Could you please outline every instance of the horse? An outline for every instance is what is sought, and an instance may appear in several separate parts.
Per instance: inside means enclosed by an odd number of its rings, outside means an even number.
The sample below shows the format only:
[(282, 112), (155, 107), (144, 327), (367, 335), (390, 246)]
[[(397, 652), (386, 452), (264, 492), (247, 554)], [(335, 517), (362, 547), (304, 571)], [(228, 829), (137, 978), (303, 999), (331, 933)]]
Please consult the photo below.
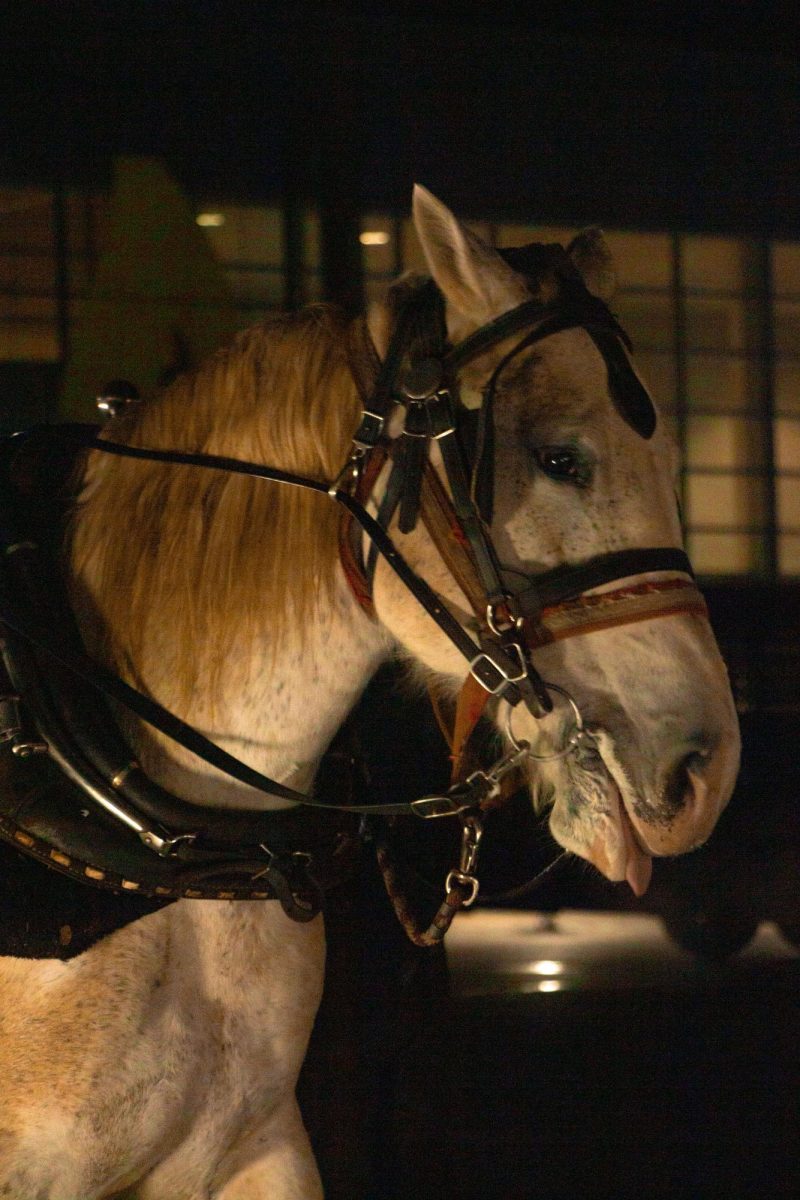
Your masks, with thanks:
[[(689, 851), (706, 840), (734, 787), (739, 749), (736, 717), (725, 670), (684, 555), (675, 489), (676, 454), (608, 306), (614, 268), (602, 233), (587, 230), (568, 246), (496, 251), (419, 185), (414, 191), (414, 221), (431, 277), (404, 277), (356, 324), (328, 305), (267, 318), (150, 401), (128, 404), (86, 448), (65, 541), (63, 572), (87, 655), (251, 771), (235, 779), (145, 713), (112, 699), (114, 715), (144, 774), (198, 814), (212, 810), (235, 823), (245, 808), (276, 822), (310, 792), (325, 752), (378, 666), (397, 655), (454, 703), (466, 680), (505, 739), (500, 770), (473, 770), (442, 797), (428, 797), (416, 816), (455, 817), (463, 827), (462, 857), (447, 879), (450, 907), (474, 899), (480, 804), (497, 798), (501, 774), (520, 767), (559, 844), (612, 879), (646, 890), (653, 857)], [(0, 961), (2, 1120), (0, 1124), (0, 1193), (21, 1200), (312, 1200), (323, 1192), (294, 1093), (324, 982), (325, 925), (296, 888), (282, 900), (206, 897), (190, 889), (66, 961), (7, 957)], [(443, 541), (419, 517), (421, 492), (437, 488), (458, 512)], [(343, 563), (343, 543), (360, 563), (368, 598)], [(269, 846), (251, 868), (250, 888), (270, 872)], [(340, 504), (358, 521), (342, 536)], [(257, 785), (257, 772), (274, 781), (273, 795)]]

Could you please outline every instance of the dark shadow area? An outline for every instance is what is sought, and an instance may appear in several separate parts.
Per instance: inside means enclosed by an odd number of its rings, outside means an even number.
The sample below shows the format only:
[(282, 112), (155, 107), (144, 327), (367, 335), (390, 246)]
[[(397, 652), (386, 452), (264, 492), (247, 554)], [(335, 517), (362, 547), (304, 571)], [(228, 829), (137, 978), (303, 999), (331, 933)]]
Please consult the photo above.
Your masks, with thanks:
[(54, 419), (60, 390), (62, 369), (60, 364), (35, 361), (0, 361), (0, 437)]
[(774, 986), (768, 979), (727, 987), (722, 979), (710, 988), (694, 992), (642, 990), (474, 999), (450, 1002), (445, 1020), (428, 1020), (415, 1056), (405, 1062), (396, 1119), (400, 1176), (374, 1196), (510, 1200), (648, 1197), (694, 1200), (788, 1198), (798, 1195), (800, 1179), (797, 1151), (800, 1123), (796, 1098), (800, 1069), (797, 975), (792, 986)]

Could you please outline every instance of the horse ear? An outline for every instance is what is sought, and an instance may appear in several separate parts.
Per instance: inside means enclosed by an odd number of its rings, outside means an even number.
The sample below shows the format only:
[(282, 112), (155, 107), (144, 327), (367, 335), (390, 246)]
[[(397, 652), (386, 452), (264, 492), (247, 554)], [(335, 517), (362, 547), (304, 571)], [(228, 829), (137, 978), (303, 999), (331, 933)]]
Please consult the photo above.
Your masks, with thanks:
[(530, 296), (524, 280), (506, 264), (500, 256), (478, 236), (458, 221), (451, 211), (425, 188), (416, 183), (413, 193), (413, 215), (416, 229), (431, 275), (445, 297), (459, 314), (480, 325), (511, 309)]
[(597, 228), (590, 228), (581, 232), (572, 240), (567, 249), (574, 265), (580, 273), (589, 292), (595, 296), (607, 302), (611, 300), (616, 290), (617, 281), (612, 254), (601, 230)]

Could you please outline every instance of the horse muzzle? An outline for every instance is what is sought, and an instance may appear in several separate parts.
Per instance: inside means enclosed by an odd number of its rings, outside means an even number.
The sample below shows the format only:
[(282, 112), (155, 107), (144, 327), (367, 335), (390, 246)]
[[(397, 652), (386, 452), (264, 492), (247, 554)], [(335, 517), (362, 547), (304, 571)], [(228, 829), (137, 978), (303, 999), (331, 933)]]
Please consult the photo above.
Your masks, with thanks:
[(677, 854), (696, 848), (707, 840), (732, 793), (739, 764), (739, 732), (734, 727), (725, 738), (679, 755), (665, 772), (653, 803), (634, 798), (630, 804), (630, 820), (637, 836), (650, 853), (657, 855)]
[(653, 857), (682, 854), (706, 842), (733, 791), (739, 760), (739, 735), (735, 715), (720, 717), (716, 734), (693, 737), (676, 752), (673, 746), (651, 756), (631, 749), (623, 753), (624, 740), (593, 724), (587, 730), (562, 704), (558, 731), (552, 738), (553, 754), (532, 754), (531, 773), (535, 780), (537, 773), (553, 784), (556, 799), (550, 821), (551, 831), (560, 845), (590, 862), (611, 881), (627, 881), (637, 896), (643, 895), (650, 883)]

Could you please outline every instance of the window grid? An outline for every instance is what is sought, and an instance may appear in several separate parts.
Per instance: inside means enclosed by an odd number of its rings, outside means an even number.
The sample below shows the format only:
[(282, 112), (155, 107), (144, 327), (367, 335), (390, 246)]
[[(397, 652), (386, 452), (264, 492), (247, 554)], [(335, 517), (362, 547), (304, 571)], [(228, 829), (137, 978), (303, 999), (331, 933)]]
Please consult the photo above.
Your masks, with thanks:
[[(624, 269), (615, 309), (633, 336), (638, 359), (677, 436), (681, 453), (680, 492), (690, 548), (702, 574), (747, 572), (769, 579), (781, 574), (800, 575), (800, 244), (695, 235), (610, 231), (609, 241)], [(81, 193), (54, 194), (41, 190), (0, 188), (0, 358), (58, 362), (68, 330), (68, 308), (85, 294), (96, 268), (105, 198)], [(296, 248), (288, 246), (288, 223), (275, 207), (219, 205), (228, 225), (206, 230), (210, 243), (227, 273), (243, 325), (283, 305), (288, 263)], [(365, 214), (362, 257), (367, 297), (374, 298), (401, 270), (425, 268), (409, 219), (394, 214)], [(314, 211), (301, 212), (301, 302), (320, 297), (319, 223)], [(575, 230), (475, 222), (478, 232), (499, 244), (567, 239)], [(698, 501), (703, 496), (728, 494), (735, 502), (730, 514)]]

